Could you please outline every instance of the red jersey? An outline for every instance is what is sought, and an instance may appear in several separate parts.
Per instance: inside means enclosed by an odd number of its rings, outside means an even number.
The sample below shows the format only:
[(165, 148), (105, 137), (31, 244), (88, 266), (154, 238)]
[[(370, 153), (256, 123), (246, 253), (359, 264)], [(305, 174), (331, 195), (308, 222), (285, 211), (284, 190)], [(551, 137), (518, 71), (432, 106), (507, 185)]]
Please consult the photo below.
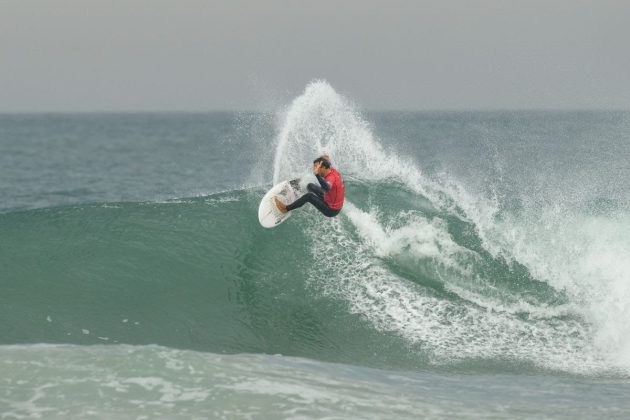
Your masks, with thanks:
[(345, 196), (344, 190), (344, 186), (342, 178), (340, 174), (331, 166), (329, 172), (324, 178), (330, 186), (329, 190), (324, 192), (324, 200), (328, 206), (332, 209), (337, 210), (341, 209), (343, 205)]

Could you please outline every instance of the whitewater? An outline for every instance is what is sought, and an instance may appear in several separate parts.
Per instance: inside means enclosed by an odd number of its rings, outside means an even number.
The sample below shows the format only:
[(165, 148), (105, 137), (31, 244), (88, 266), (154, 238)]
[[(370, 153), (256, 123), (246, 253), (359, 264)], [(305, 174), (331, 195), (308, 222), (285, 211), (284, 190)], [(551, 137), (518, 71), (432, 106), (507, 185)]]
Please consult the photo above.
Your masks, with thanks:
[[(285, 106), (265, 113), (0, 115), (0, 286), (0, 418), (392, 418), (481, 416), (522, 417), (629, 416), (630, 378), (630, 189), (627, 185), (630, 113), (595, 111), (567, 112), (368, 112), (323, 81), (315, 81)], [(347, 199), (341, 215), (329, 220), (307, 205), (284, 224), (270, 230), (259, 227), (255, 213), (263, 193), (277, 181), (307, 175), (313, 159), (325, 151), (345, 178)]]

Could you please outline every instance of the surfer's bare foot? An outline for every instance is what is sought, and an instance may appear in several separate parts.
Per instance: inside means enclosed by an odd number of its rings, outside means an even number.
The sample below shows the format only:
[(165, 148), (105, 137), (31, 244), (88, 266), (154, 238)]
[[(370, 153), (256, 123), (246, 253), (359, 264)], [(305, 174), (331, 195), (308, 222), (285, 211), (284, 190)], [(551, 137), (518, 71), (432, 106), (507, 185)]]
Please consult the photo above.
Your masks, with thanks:
[(287, 213), (288, 211), (285, 204), (280, 200), (276, 197), (274, 197), (275, 203), (278, 209), (279, 209), (281, 213)]

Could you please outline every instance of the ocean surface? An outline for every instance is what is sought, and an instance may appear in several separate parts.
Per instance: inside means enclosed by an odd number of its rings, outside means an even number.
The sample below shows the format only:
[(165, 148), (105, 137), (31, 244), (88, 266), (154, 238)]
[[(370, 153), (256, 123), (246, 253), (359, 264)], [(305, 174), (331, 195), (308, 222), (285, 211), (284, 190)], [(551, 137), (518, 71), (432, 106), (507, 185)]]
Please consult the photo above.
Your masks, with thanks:
[[(0, 419), (43, 418), (47, 419), (342, 418), (629, 418), (630, 410), (630, 112), (593, 111), (463, 112), (368, 112), (323, 81), (315, 81), (284, 107), (256, 113), (154, 114), (0, 114)], [(257, 220), (258, 202), (274, 182), (309, 174), (312, 160), (325, 150), (346, 181), (346, 203), (340, 216), (328, 220), (309, 205), (297, 210), (291, 219), (274, 229), (262, 229)]]

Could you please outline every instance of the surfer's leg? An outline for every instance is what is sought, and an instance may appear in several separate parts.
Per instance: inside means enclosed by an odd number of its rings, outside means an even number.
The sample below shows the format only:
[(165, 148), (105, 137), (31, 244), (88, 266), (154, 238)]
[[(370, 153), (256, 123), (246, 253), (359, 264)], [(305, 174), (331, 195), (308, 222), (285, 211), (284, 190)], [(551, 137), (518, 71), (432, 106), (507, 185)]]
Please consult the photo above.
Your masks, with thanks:
[(303, 205), (313, 199), (313, 197), (317, 197), (314, 193), (310, 192), (305, 194), (292, 203), (287, 205), (286, 204), (286, 209), (289, 211), (302, 207)]
[(308, 191), (312, 192), (319, 196), (323, 199), (324, 191), (321, 187), (313, 183), (309, 183), (307, 186)]
[(290, 211), (300, 207), (309, 202), (323, 214), (328, 217), (332, 217), (336, 216), (339, 212), (339, 210), (330, 209), (320, 196), (313, 192), (309, 192), (304, 195), (294, 202), (286, 206), (286, 209)]

